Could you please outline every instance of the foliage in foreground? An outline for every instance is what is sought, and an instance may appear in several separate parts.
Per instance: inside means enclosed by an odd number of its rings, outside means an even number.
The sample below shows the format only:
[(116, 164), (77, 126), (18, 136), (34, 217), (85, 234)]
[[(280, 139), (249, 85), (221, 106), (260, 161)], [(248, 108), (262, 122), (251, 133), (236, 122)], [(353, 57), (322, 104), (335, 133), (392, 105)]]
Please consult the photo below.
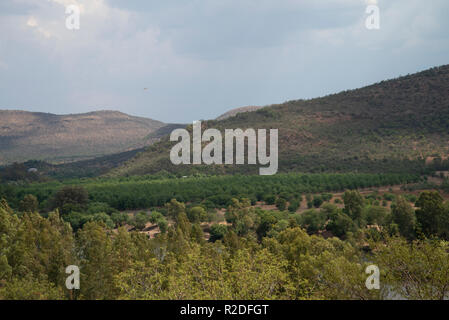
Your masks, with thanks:
[[(292, 221), (282, 230), (258, 239), (257, 230), (262, 224), (256, 225), (243, 236), (237, 235), (234, 226), (227, 229), (223, 238), (214, 242), (206, 242), (194, 224), (190, 223), (181, 205), (170, 206), (171, 213), (176, 216), (176, 224), (168, 229), (168, 233), (151, 240), (141, 233), (129, 232), (122, 228), (115, 230), (108, 229), (103, 223), (93, 221), (87, 223), (75, 233), (55, 212), (45, 218), (36, 213), (27, 213), (17, 216), (3, 200), (0, 210), (0, 299), (69, 299), (70, 295), (65, 286), (65, 269), (68, 265), (77, 264), (81, 270), (81, 288), (71, 297), (79, 299), (377, 299), (381, 298), (440, 299), (449, 295), (449, 243), (441, 240), (417, 240), (410, 242), (401, 237), (382, 234), (378, 240), (369, 237), (363, 232), (344, 241), (335, 237), (327, 239), (316, 235), (310, 235)], [(365, 267), (370, 264), (377, 264), (381, 271), (381, 290), (367, 290), (365, 286)], [(236, 204), (230, 211), (235, 217), (244, 216), (248, 208)], [(370, 251), (362, 250), (360, 243), (368, 242)]]

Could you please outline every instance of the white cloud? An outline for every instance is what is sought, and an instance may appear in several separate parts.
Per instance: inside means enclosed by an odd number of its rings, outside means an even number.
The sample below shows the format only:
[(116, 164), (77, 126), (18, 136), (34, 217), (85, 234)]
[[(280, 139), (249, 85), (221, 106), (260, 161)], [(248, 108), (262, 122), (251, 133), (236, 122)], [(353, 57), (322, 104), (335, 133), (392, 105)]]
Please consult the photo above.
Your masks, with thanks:
[(38, 24), (37, 23), (36, 19), (34, 17), (30, 17), (27, 21), (27, 25), (31, 27), (37, 27)]

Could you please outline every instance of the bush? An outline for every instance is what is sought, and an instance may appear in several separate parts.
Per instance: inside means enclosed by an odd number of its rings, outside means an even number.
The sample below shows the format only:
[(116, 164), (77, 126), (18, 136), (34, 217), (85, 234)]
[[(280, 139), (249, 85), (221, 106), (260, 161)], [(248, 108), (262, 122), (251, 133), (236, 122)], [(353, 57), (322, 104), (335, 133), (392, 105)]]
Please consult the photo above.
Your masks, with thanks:
[(300, 202), (296, 200), (291, 202), (288, 208), (288, 212), (289, 211), (293, 213), (297, 211), (300, 206)]
[(338, 212), (338, 213), (331, 216), (329, 221), (326, 227), (326, 230), (330, 231), (334, 235), (341, 238), (346, 236), (347, 233), (354, 230), (355, 228), (354, 222), (352, 220), (348, 215), (342, 212)]
[(324, 230), (324, 227), (327, 219), (327, 215), (323, 212), (320, 212), (314, 209), (312, 209), (304, 212), (300, 215), (299, 215), (297, 219), (300, 226), (306, 230), (308, 234), (314, 234), (321, 230)]
[(160, 217), (156, 222), (162, 234), (165, 234), (167, 232), (168, 228), (168, 223), (165, 217)]
[(275, 204), (276, 198), (274, 195), (268, 195), (264, 197), (264, 200), (267, 205), (271, 205)]
[(117, 212), (114, 212), (111, 214), (111, 218), (114, 223), (117, 227), (122, 226), (126, 224), (129, 224), (131, 219), (130, 218), (128, 214), (124, 213)]
[(201, 206), (195, 206), (188, 210), (187, 211), (187, 216), (190, 222), (195, 223), (206, 221), (208, 217), (206, 210)]
[(150, 218), (148, 214), (147, 213), (142, 211), (136, 214), (133, 221), (133, 225), (139, 230), (143, 230), (145, 227), (147, 222), (149, 222)]
[(315, 208), (319, 208), (322, 205), (323, 201), (322, 197), (320, 196), (314, 196), (313, 201), (313, 205)]
[(279, 209), (277, 210), (284, 211), (286, 208), (286, 203), (287, 203), (285, 199), (283, 198), (278, 198), (275, 203), (277, 208)]
[(149, 216), (149, 221), (154, 224), (158, 222), (157, 221), (164, 218), (164, 217), (161, 212), (156, 211), (152, 211)]
[(93, 216), (88, 214), (76, 212), (71, 212), (65, 215), (64, 214), (63, 220), (71, 224), (73, 230), (76, 231), (81, 228), (82, 228), (84, 224), (88, 222), (93, 220)]
[(227, 231), (227, 225), (215, 224), (211, 226), (210, 231), (210, 237), (209, 241), (214, 242), (218, 240), (222, 240), (224, 237)]
[(99, 213), (97, 213), (93, 215), (93, 221), (101, 222), (105, 223), (106, 226), (111, 229), (115, 227), (115, 223), (113, 221), (110, 216), (103, 212)]

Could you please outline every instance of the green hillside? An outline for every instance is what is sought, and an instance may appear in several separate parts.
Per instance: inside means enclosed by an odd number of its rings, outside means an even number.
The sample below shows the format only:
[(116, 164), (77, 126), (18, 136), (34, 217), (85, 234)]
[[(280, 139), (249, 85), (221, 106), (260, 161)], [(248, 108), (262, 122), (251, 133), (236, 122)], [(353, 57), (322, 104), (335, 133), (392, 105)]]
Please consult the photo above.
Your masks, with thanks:
[[(240, 113), (224, 120), (211, 120), (203, 122), (203, 128), (218, 128), (222, 130), (226, 128), (279, 128), (279, 172), (299, 171), (305, 172), (421, 172), (432, 163), (439, 167), (447, 167), (447, 161), (442, 161), (449, 153), (449, 64), (421, 72), (361, 88), (310, 100), (297, 100), (265, 107), (256, 111)], [(234, 165), (236, 166), (172, 165), (169, 159), (169, 151), (176, 142), (170, 142), (166, 137), (109, 174), (113, 176), (122, 176), (155, 173), (163, 170), (179, 174), (208, 173), (218, 174), (227, 173), (256, 173), (260, 166)]]

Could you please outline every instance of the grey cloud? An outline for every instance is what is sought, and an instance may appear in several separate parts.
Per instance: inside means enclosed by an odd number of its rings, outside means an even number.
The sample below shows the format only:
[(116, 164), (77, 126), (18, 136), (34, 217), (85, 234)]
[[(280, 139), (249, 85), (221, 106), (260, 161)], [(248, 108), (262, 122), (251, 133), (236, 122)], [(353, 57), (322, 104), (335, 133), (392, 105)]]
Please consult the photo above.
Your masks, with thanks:
[[(279, 103), (290, 99), (309, 98), (363, 85), (449, 62), (448, 16), (449, 2), (441, 0), (427, 2), (415, 0), (378, 1), (381, 11), (381, 30), (369, 31), (364, 28), (365, 4), (363, 0), (262, 0), (218, 1), (212, 0), (172, 1), (138, 1), (100, 0), (101, 10), (82, 16), (80, 32), (72, 33), (64, 29), (64, 9), (61, 5), (38, 0), (16, 0), (0, 3), (0, 28), (8, 32), (0, 32), (0, 108), (16, 108), (59, 113), (82, 112), (97, 109), (116, 109), (133, 114), (150, 117), (169, 122), (189, 122), (196, 119), (212, 118), (234, 107)], [(54, 35), (47, 39), (34, 28), (27, 27), (26, 22), (29, 16), (35, 17), (40, 26)]]

